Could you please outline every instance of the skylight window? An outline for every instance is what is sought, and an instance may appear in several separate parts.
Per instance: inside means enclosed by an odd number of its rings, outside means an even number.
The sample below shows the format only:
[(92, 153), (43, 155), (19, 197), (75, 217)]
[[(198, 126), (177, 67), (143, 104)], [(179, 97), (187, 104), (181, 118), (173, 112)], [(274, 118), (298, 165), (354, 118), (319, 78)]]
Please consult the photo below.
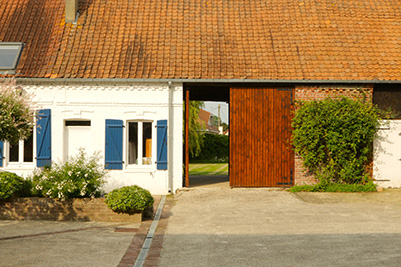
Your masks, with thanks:
[(24, 44), (22, 43), (10, 43), (0, 42), (0, 73), (14, 73), (14, 72), (17, 67), (23, 48)]

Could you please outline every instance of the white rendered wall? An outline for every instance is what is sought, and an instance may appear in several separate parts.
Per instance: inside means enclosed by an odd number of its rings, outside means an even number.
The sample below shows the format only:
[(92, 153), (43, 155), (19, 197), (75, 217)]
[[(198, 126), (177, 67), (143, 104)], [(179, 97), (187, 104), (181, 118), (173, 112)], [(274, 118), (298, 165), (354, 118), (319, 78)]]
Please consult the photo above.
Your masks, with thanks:
[(395, 187), (401, 187), (401, 120), (392, 120), (386, 125), (384, 124), (379, 131), (379, 138), (375, 141), (374, 146), (375, 151), (374, 155), (373, 170), (373, 176), (376, 181), (378, 185), (384, 188)]
[[(140, 166), (127, 164), (127, 127), (124, 128), (123, 145), (123, 157), (125, 163), (122, 170), (110, 170), (105, 187), (106, 192), (127, 185), (135, 184), (147, 189), (153, 194), (162, 194), (173, 193), (182, 186), (182, 103), (183, 95), (182, 84), (153, 83), (107, 84), (97, 84), (91, 83), (83, 84), (74, 83), (70, 84), (62, 84), (22, 85), (23, 89), (34, 94), (34, 99), (39, 109), (51, 109), (52, 139), (52, 161), (60, 162), (65, 160), (66, 156), (65, 142), (66, 134), (64, 120), (91, 120), (90, 151), (86, 151), (92, 153), (100, 151), (102, 165), (104, 164), (105, 142), (105, 119), (112, 119), (123, 120), (125, 127), (128, 121), (153, 121), (152, 138), (152, 164)], [(168, 149), (172, 149), (173, 158), (168, 161), (168, 168), (172, 170), (173, 177), (168, 177), (169, 170), (156, 170), (156, 127), (157, 120), (168, 120), (173, 117), (172, 124), (168, 126), (173, 128), (173, 136), (169, 136)], [(35, 159), (33, 164), (20, 165), (16, 164), (12, 166), (6, 161), (2, 170), (12, 171), (25, 176), (31, 172), (36, 164)], [(34, 146), (34, 157), (37, 150)], [(36, 144), (36, 137), (33, 142)]]

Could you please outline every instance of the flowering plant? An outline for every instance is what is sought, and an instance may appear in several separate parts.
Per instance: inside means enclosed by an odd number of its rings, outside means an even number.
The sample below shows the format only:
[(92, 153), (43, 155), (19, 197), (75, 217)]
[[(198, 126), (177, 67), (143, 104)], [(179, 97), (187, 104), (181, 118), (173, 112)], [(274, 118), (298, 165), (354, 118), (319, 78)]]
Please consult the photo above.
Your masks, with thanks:
[(68, 159), (68, 161), (63, 164), (54, 164), (50, 167), (46, 167), (42, 170), (36, 170), (31, 178), (32, 182), (32, 194), (51, 198), (56, 198), (64, 200), (69, 198), (98, 197), (102, 194), (102, 186), (104, 183), (104, 179), (106, 172), (99, 162), (99, 154), (97, 153), (88, 158), (82, 148), (77, 155)]

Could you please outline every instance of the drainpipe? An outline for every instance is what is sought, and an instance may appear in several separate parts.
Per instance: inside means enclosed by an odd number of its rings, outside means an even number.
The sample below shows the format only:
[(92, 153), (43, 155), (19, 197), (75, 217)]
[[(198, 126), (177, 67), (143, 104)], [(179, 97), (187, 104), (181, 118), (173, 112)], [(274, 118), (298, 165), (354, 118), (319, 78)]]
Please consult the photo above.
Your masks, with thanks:
[(167, 149), (168, 147), (168, 184), (169, 192), (174, 194), (174, 187), (173, 183), (174, 179), (173, 177), (174, 173), (173, 168), (174, 168), (173, 163), (173, 158), (174, 152), (173, 154), (174, 146), (174, 112), (173, 108), (174, 96), (174, 88), (171, 81), (168, 81), (169, 100), (168, 107), (168, 144)]

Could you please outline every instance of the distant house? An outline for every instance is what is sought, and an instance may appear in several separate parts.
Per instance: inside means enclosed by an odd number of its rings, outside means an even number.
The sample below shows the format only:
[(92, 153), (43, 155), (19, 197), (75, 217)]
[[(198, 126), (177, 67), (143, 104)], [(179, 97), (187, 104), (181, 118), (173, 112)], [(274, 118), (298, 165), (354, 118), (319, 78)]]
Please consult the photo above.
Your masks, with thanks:
[[(358, 97), (401, 112), (401, 11), (399, 1), (394, 0), (358, 1), (331, 0), (311, 1), (257, 0), (253, 1), (159, 0), (150, 1), (134, 0), (104, 1), (100, 0), (0, 0), (0, 73), (15, 77), (24, 90), (35, 95), (34, 99), (38, 104), (37, 116), (41, 131), (35, 130), (31, 139), (20, 142), (17, 148), (0, 141), (0, 169), (26, 175), (52, 162), (65, 160), (83, 146), (88, 152), (100, 151), (103, 165), (109, 172), (106, 191), (125, 185), (137, 184), (157, 194), (173, 193), (183, 186), (183, 100), (222, 101), (229, 103), (230, 147), (230, 186), (235, 187), (287, 187), (294, 184), (313, 183), (314, 179), (304, 172), (302, 161), (289, 147), (291, 121), (295, 101), (343, 96)], [(401, 139), (401, 116), (396, 116), (389, 127), (379, 130), (382, 137), (375, 145), (378, 151), (373, 165), (373, 175), (382, 186), (401, 186)]]
[(201, 109), (200, 108), (198, 116), (198, 121), (204, 126), (205, 130), (205, 132), (216, 134), (220, 134), (220, 132), (218, 126), (218, 117), (205, 110)]
[(229, 129), (228, 127), (225, 131), (223, 128), (223, 126), (220, 126), (219, 132), (221, 133), (219, 134), (226, 135), (228, 136), (229, 134)]

